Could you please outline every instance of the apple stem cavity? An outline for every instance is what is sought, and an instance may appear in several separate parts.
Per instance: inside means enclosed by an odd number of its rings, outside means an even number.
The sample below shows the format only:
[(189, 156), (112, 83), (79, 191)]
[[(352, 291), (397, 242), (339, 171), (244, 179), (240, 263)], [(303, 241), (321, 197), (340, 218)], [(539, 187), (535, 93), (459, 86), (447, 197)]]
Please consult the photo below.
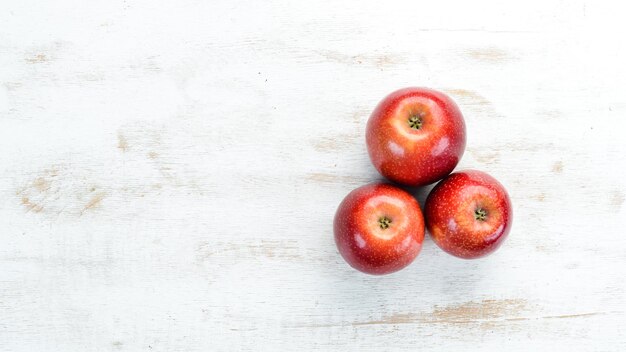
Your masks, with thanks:
[(487, 216), (487, 211), (481, 208), (479, 208), (475, 210), (474, 215), (475, 219), (479, 221), (485, 221)]
[(388, 218), (384, 216), (378, 220), (379, 225), (381, 229), (385, 229), (389, 228), (392, 221)]
[(416, 113), (418, 114), (411, 114), (408, 120), (408, 121), (410, 128), (418, 130), (422, 127), (422, 122), (423, 124), (422, 118), (422, 114), (420, 113)]

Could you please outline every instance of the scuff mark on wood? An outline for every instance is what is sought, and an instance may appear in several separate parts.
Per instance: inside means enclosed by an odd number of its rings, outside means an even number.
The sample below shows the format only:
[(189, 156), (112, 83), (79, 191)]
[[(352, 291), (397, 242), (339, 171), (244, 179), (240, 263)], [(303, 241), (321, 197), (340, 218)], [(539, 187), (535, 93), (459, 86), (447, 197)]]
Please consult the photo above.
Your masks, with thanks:
[(66, 45), (70, 44), (69, 42), (59, 41), (55, 41), (44, 45), (32, 47), (27, 49), (24, 53), (24, 61), (28, 64), (35, 65), (48, 63), (52, 61), (56, 58), (56, 54), (63, 49)]
[(5, 82), (4, 85), (8, 91), (14, 91), (23, 86), (23, 83), (21, 82)]
[(479, 162), (485, 164), (496, 164), (499, 162), (500, 154), (498, 151), (491, 151), (491, 149), (484, 151), (480, 149), (472, 148), (468, 148), (468, 150), (474, 159)]
[(21, 203), (27, 210), (27, 212), (31, 212), (38, 213), (43, 211), (45, 207), (45, 203), (50, 195), (57, 192), (58, 189), (51, 190), (59, 171), (55, 168), (51, 169), (44, 170), (42, 174), (36, 178), (26, 186), (16, 191), (16, 195), (21, 195)]
[(458, 325), (477, 324), (481, 329), (490, 330), (505, 327), (507, 322), (518, 322), (533, 321), (545, 319), (547, 320), (554, 319), (575, 319), (606, 315), (606, 312), (594, 312), (592, 313), (587, 313), (551, 316), (527, 317), (519, 317), (489, 320), (457, 320), (448, 322), (444, 321), (431, 321), (422, 319), (418, 315), (408, 314), (398, 314), (379, 320), (352, 323), (348, 324), (343, 323), (335, 324), (308, 324), (292, 326), (290, 328), (328, 328), (350, 326), (385, 325), (420, 324), (435, 324)]
[(85, 212), (92, 209), (96, 208), (102, 201), (106, 196), (106, 192), (100, 192), (92, 196), (90, 200), (86, 203), (81, 212), (81, 215)]
[(351, 324), (352, 326), (375, 325), (382, 325), (389, 324), (394, 325), (403, 324), (416, 323), (420, 321), (421, 317), (418, 315), (410, 313), (395, 313), (397, 314), (392, 314), (388, 316), (383, 316), (381, 319), (362, 322), (356, 322)]
[(352, 115), (352, 122), (357, 125), (365, 124), (367, 121), (371, 113), (371, 108), (359, 108), (359, 109), (355, 111)]
[(85, 175), (81, 176), (77, 175), (66, 167), (60, 169), (56, 166), (41, 172), (35, 179), (22, 189), (15, 193), (20, 196), (22, 205), (30, 212), (44, 212), (48, 214), (59, 215), (63, 213), (81, 216), (86, 212), (99, 206), (103, 199), (107, 196), (107, 192), (99, 191), (99, 187), (92, 183), (88, 187), (86, 183), (91, 175)]
[[(357, 132), (345, 133), (332, 136), (325, 136), (312, 141), (312, 145), (317, 151), (326, 152), (332, 152), (353, 146), (357, 140), (361, 139), (362, 134)], [(359, 108), (351, 114), (351, 121), (355, 126), (354, 131), (364, 130), (363, 127), (367, 121), (370, 113), (370, 108)]]
[(531, 141), (520, 141), (516, 142), (511, 142), (492, 146), (494, 149), (501, 150), (520, 152), (534, 152), (539, 151), (554, 150), (555, 147), (553, 143), (539, 143)]
[(543, 192), (540, 193), (536, 195), (532, 196), (531, 197), (531, 198), (540, 202), (544, 202), (546, 197), (546, 194)]
[(562, 172), (563, 170), (563, 166), (564, 166), (562, 161), (556, 161), (552, 167), (552, 172), (557, 174)]
[[(118, 133), (118, 147), (122, 152), (126, 152), (136, 157), (141, 156), (145, 158), (143, 161), (133, 158), (134, 162), (145, 162), (149, 164), (153, 170), (158, 173), (158, 177), (159, 189), (169, 186), (190, 190), (194, 190), (197, 194), (205, 194), (206, 190), (206, 183), (198, 181), (192, 177), (185, 176), (185, 164), (177, 162), (177, 157), (176, 153), (172, 153), (168, 144), (168, 140), (164, 140), (165, 127), (162, 126), (158, 127), (148, 125), (142, 123), (123, 126)], [(144, 196), (152, 190), (151, 184), (145, 184), (135, 188), (139, 197)]]
[(356, 134), (340, 134), (330, 137), (324, 137), (320, 138), (313, 142), (313, 146), (317, 151), (324, 152), (334, 152), (354, 145), (356, 141), (360, 136)]
[(503, 300), (485, 300), (477, 302), (473, 301), (435, 309), (428, 313), (395, 313), (376, 319), (364, 321), (321, 324), (310, 324), (291, 326), (291, 328), (327, 328), (351, 326), (391, 325), (414, 324), (442, 324), (451, 326), (473, 324), (484, 330), (491, 330), (498, 328), (507, 327), (509, 322), (522, 322), (539, 320), (562, 319), (581, 319), (608, 314), (608, 312), (596, 312), (541, 316), (522, 316), (521, 314), (529, 310), (527, 301), (523, 299), (507, 299)]
[(28, 197), (22, 197), (21, 202), (26, 208), (27, 210), (27, 212), (34, 211), (32, 212), (38, 213), (42, 211), (43, 210), (43, 206), (40, 205), (32, 202), (31, 201)]
[(432, 311), (424, 313), (395, 313), (376, 319), (339, 324), (306, 325), (306, 327), (324, 327), (345, 326), (390, 325), (413, 324), (443, 324), (447, 325), (466, 324), (473, 323), (482, 324), (486, 322), (498, 322), (509, 321), (528, 320), (531, 318), (516, 316), (528, 310), (528, 304), (526, 300), (522, 299), (510, 299), (494, 300), (488, 299), (480, 301), (471, 301), (459, 304), (442, 307), (435, 306)]
[(22, 263), (34, 263), (47, 266), (48, 267), (68, 267), (68, 265), (73, 266), (82, 266), (91, 268), (98, 267), (110, 267), (114, 261), (111, 257), (105, 258), (69, 258), (62, 256), (34, 255), (32, 256), (3, 256), (0, 260), (4, 261)]
[[(66, 165), (59, 169), (57, 166), (42, 171), (29, 183), (24, 187), (16, 191), (21, 205), (26, 208), (27, 212), (40, 213), (58, 216), (63, 213), (77, 216), (81, 216), (86, 212), (94, 209), (100, 206), (103, 200), (107, 197), (109, 193), (101, 188), (93, 181), (94, 175), (90, 174), (93, 170), (90, 173), (81, 175), (77, 174), (77, 169)], [(86, 169), (80, 169), (82, 172)]]
[(327, 173), (311, 173), (306, 175), (305, 179), (313, 182), (322, 184), (327, 183), (350, 184), (363, 184), (373, 181), (367, 178), (355, 176), (336, 175)]
[(467, 55), (471, 58), (478, 61), (482, 61), (488, 63), (502, 63), (510, 61), (513, 57), (509, 53), (502, 49), (494, 47), (489, 47), (487, 48), (481, 48), (471, 49), (467, 51)]
[(43, 177), (38, 177), (33, 181), (32, 186), (40, 192), (44, 192), (50, 189), (50, 183), (48, 180)]
[(128, 150), (129, 146), (127, 138), (120, 132), (119, 131), (117, 136), (118, 138), (118, 143), (117, 148), (121, 150), (122, 152), (126, 152)]
[(471, 105), (486, 106), (492, 104), (486, 98), (474, 91), (465, 89), (446, 89), (445, 92), (449, 94), (454, 98), (458, 99), (463, 102), (463, 104), (467, 105)]
[(296, 240), (262, 240), (258, 242), (245, 244), (237, 243), (216, 243), (208, 242), (200, 244), (197, 249), (197, 260), (201, 262), (209, 259), (214, 256), (224, 256), (237, 258), (248, 257), (262, 257), (276, 259), (286, 259), (290, 260), (299, 259), (302, 257), (299, 252), (299, 247)]
[(483, 320), (496, 319), (519, 314), (527, 308), (527, 301), (523, 299), (515, 299), (493, 300), (490, 299), (477, 302), (472, 301), (460, 304), (437, 308), (431, 313), (432, 321), (448, 323), (461, 322), (466, 322), (476, 320)]
[(563, 315), (547, 316), (540, 317), (543, 319), (565, 319), (580, 318), (591, 317), (600, 315), (604, 315), (607, 313), (603, 312), (593, 312), (591, 313), (570, 314)]
[(76, 78), (80, 81), (93, 82), (97, 82), (104, 81), (105, 77), (102, 73), (92, 72), (84, 72), (76, 75)]
[(535, 246), (535, 249), (539, 252), (548, 253), (552, 253), (553, 251), (552, 246), (550, 246), (543, 244), (539, 244)]
[(621, 190), (615, 189), (612, 193), (610, 200), (610, 205), (612, 209), (616, 212), (619, 211), (624, 202), (626, 198), (624, 194)]
[(395, 55), (371, 53), (352, 55), (345, 54), (338, 51), (328, 50), (320, 51), (315, 52), (325, 58), (325, 61), (344, 64), (352, 66), (357, 65), (363, 65), (372, 66), (381, 69), (398, 65), (404, 63), (406, 60), (399, 55)]
[(44, 53), (38, 53), (32, 56), (29, 56), (25, 58), (25, 61), (30, 64), (35, 64), (44, 63), (50, 61), (50, 58)]

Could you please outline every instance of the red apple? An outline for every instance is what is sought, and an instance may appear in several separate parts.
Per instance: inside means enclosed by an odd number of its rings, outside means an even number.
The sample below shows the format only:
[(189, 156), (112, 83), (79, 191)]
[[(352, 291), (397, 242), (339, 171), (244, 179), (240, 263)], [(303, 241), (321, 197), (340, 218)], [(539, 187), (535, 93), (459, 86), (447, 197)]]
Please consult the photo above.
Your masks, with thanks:
[(405, 88), (391, 93), (380, 102), (371, 115), (367, 123), (366, 134), (367, 147), (371, 161), (377, 170), (385, 177), (397, 183), (414, 186), (429, 184), (441, 179), (450, 173), (458, 163), (464, 152), (466, 141), (465, 123), (462, 114), (453, 100), (443, 93), (425, 88)]
[(374, 183), (357, 188), (347, 195), (337, 209), (334, 220), (334, 235), (336, 244), (341, 255), (352, 267), (365, 273), (377, 275), (388, 274), (399, 270), (410, 264), (420, 252), (424, 236), (424, 219), (418, 202), (408, 193), (401, 189), (391, 185), (382, 183)]
[(453, 173), (436, 185), (427, 198), (425, 206), (425, 214), (428, 231), (436, 244), (445, 251), (460, 258), (471, 259), (481, 257), (491, 253), (499, 247), (508, 235), (512, 224), (512, 206), (508, 195), (505, 189), (496, 179), (481, 171), (469, 170)]

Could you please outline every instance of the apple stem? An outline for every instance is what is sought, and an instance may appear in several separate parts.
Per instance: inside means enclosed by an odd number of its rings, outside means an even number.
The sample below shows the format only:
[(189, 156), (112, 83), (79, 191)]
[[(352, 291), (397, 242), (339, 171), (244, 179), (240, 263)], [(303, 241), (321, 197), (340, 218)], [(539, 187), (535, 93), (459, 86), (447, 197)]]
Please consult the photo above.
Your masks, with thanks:
[(423, 122), (422, 119), (422, 115), (421, 113), (417, 113), (415, 114), (411, 114), (408, 120), (408, 121), (410, 128), (418, 130), (421, 128)]
[(475, 210), (474, 215), (475, 219), (481, 221), (485, 221), (486, 219), (487, 214), (486, 210), (482, 209), (483, 208), (479, 208)]
[(388, 218), (384, 216), (378, 220), (379, 225), (381, 229), (385, 229), (389, 228), (390, 225), (392, 221)]

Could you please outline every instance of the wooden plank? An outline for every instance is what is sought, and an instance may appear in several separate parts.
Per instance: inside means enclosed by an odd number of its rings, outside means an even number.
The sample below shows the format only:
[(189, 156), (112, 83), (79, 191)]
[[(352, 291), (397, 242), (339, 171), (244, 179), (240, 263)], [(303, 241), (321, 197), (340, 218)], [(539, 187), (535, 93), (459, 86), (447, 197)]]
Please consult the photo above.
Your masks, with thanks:
[[(206, 351), (309, 350), (314, 351), (449, 350), (522, 351), (535, 350), (624, 351), (626, 240), (621, 229), (626, 213), (624, 102), (626, 47), (619, 37), (625, 28), (620, 3), (537, 1), (519, 3), (477, 2), (289, 2), (115, 1), (86, 4), (67, 0), (41, 3), (28, 0), (4, 4), (0, 17), (0, 220), (0, 351)], [(447, 256), (428, 239), (418, 259), (407, 269), (387, 277), (368, 277), (349, 268), (337, 253), (332, 236), (332, 219), (337, 205), (352, 188), (381, 178), (368, 161), (364, 139), (365, 122), (380, 98), (398, 88), (414, 84), (444, 90), (460, 104), (468, 127), (468, 147), (459, 168), (480, 168), (502, 181), (511, 194), (515, 215), (512, 233), (500, 251), (482, 260), (464, 261)], [(414, 191), (422, 205), (430, 187)]]

